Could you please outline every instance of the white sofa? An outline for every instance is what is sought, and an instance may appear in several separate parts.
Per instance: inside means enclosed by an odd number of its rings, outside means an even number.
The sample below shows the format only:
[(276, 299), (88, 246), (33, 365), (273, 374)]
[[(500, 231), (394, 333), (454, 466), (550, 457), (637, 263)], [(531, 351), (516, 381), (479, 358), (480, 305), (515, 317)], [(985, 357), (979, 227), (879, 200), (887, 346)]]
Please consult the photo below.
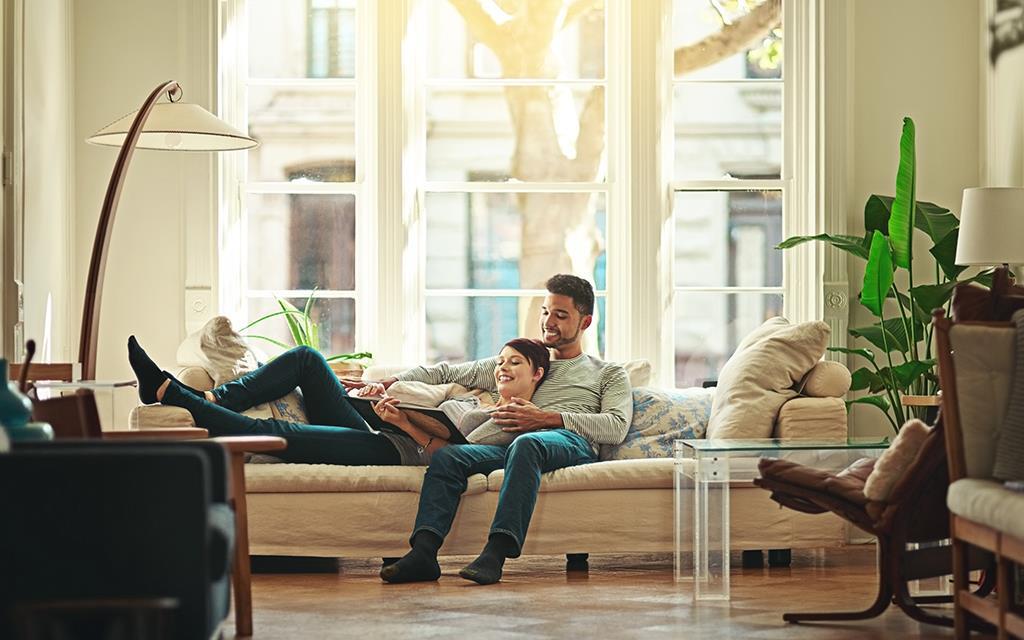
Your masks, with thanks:
[[(425, 467), (379, 466), (348, 467), (316, 464), (247, 464), (246, 469), (251, 554), (324, 557), (384, 557), (406, 553)], [(643, 459), (608, 460), (545, 474), (524, 550), (528, 554), (672, 552), (673, 548), (673, 460), (666, 456)], [(834, 516), (812, 516), (778, 508), (767, 493), (745, 481), (731, 486), (731, 541), (733, 550), (835, 547), (847, 542), (846, 524)], [(485, 540), (504, 474), (502, 470), (472, 477), (442, 554), (477, 554)], [(846, 412), (842, 399), (797, 397), (784, 404), (775, 427), (775, 437), (847, 438)], [(180, 408), (156, 406), (138, 407), (131, 418), (135, 427), (193, 426), (192, 416)], [(212, 380), (204, 369), (189, 366), (178, 374), (185, 383), (196, 388), (211, 388)], [(643, 439), (628, 441), (661, 456), (668, 454), (671, 435), (660, 435), (660, 450)], [(375, 380), (384, 371), (371, 368), (365, 377)], [(709, 398), (700, 408), (711, 411)], [(697, 424), (694, 434), (703, 434), (703, 427)], [(635, 389), (635, 405), (642, 390)], [(663, 393), (652, 391), (645, 398)], [(646, 417), (666, 415), (663, 411)]]

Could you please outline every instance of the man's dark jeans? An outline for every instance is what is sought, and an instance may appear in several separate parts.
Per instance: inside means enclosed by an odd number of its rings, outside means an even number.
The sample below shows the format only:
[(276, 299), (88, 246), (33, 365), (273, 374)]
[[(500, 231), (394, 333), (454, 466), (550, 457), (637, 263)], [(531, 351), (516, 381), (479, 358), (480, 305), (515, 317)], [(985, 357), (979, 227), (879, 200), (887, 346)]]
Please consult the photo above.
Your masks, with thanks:
[(451, 445), (434, 452), (422, 487), (413, 536), (420, 531), (431, 531), (444, 539), (454, 520), (462, 493), (466, 490), (469, 476), (477, 473), (486, 474), (504, 467), (505, 473), (490, 533), (506, 533), (516, 541), (518, 549), (513, 557), (520, 555), (536, 502), (542, 473), (562, 468), (596, 461), (590, 443), (581, 436), (564, 428), (523, 433), (508, 446), (480, 445)]

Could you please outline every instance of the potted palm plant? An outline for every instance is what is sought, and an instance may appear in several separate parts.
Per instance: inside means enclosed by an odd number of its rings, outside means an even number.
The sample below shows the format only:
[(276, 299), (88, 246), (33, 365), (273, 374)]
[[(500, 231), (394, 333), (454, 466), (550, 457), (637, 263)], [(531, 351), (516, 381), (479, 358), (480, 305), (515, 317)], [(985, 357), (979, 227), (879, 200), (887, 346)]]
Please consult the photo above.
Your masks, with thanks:
[[(322, 351), (320, 341), (319, 325), (310, 314), (317, 296), (315, 287), (306, 300), (301, 310), (287, 300), (274, 296), (280, 310), (265, 315), (249, 323), (241, 331), (246, 337), (266, 341), (285, 350), (303, 345)], [(359, 376), (372, 356), (370, 351), (338, 354), (323, 354), (334, 372), (340, 377)], [(283, 317), (294, 344), (288, 344), (280, 340), (263, 335), (250, 334), (244, 333), (256, 325), (276, 317)]]
[[(937, 394), (938, 382), (932, 350), (931, 310), (947, 307), (964, 268), (954, 262), (960, 222), (948, 209), (930, 202), (917, 201), (916, 190), (915, 124), (908, 116), (903, 122), (895, 196), (870, 195), (864, 209), (865, 236), (823, 234), (788, 238), (777, 246), (786, 249), (811, 241), (821, 241), (866, 262), (859, 302), (878, 319), (872, 325), (849, 329), (849, 335), (868, 341), (876, 349), (835, 347), (829, 349), (860, 359), (864, 365), (854, 370), (851, 390), (868, 392), (846, 404), (869, 404), (882, 410), (896, 432), (909, 416), (925, 418), (929, 411), (928, 403), (916, 399)], [(924, 266), (914, 260), (915, 230), (923, 232), (930, 243), (929, 258)], [(967, 279), (989, 284), (992, 273), (988, 271)], [(906, 272), (905, 287), (896, 276), (899, 269)]]

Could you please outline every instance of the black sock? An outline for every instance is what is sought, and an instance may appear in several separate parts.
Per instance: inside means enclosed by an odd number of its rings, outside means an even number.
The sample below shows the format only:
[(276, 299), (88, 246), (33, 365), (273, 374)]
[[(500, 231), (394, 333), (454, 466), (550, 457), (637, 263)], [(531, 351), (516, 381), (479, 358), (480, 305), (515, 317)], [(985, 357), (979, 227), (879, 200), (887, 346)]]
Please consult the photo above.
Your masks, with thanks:
[(161, 371), (165, 377), (171, 380), (179, 386), (179, 388), (192, 394), (202, 399), (207, 399), (205, 392), (197, 390), (184, 384), (172, 374), (165, 370)]
[(480, 555), (472, 562), (461, 570), (458, 574), (463, 578), (485, 585), (497, 583), (501, 579), (503, 566), (506, 559), (517, 553), (518, 545), (514, 538), (506, 534), (500, 533), (494, 533), (489, 536), (488, 541)]
[(149, 357), (139, 344), (134, 335), (128, 338), (128, 359), (138, 381), (138, 392), (141, 401), (146, 404), (152, 404), (158, 402), (156, 393), (160, 386), (167, 380), (167, 376)]
[(401, 583), (437, 580), (440, 576), (440, 569), (437, 560), (437, 553), (443, 541), (441, 537), (431, 531), (419, 531), (413, 538), (411, 551), (397, 561), (382, 568), (380, 574), (383, 580), (390, 583)]

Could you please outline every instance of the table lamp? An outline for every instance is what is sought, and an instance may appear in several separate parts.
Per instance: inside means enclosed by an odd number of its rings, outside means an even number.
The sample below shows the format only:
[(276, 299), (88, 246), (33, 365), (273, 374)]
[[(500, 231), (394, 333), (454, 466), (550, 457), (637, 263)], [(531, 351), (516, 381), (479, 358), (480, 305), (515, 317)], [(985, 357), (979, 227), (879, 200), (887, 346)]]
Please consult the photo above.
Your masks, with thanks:
[(956, 265), (973, 266), (983, 266), (1024, 264), (1024, 187), (977, 187), (964, 189), (960, 220), (959, 234), (955, 259)]
[[(100, 305), (105, 266), (115, 214), (126, 172), (135, 148), (180, 151), (219, 151), (248, 149), (258, 145), (257, 141), (235, 129), (199, 105), (180, 102), (182, 91), (177, 81), (168, 81), (154, 88), (138, 111), (130, 114), (101, 129), (86, 141), (94, 144), (120, 147), (104, 198), (93, 246), (85, 294), (78, 358), (82, 368), (81, 377), (85, 380), (95, 379)], [(167, 102), (157, 102), (166, 93)]]

